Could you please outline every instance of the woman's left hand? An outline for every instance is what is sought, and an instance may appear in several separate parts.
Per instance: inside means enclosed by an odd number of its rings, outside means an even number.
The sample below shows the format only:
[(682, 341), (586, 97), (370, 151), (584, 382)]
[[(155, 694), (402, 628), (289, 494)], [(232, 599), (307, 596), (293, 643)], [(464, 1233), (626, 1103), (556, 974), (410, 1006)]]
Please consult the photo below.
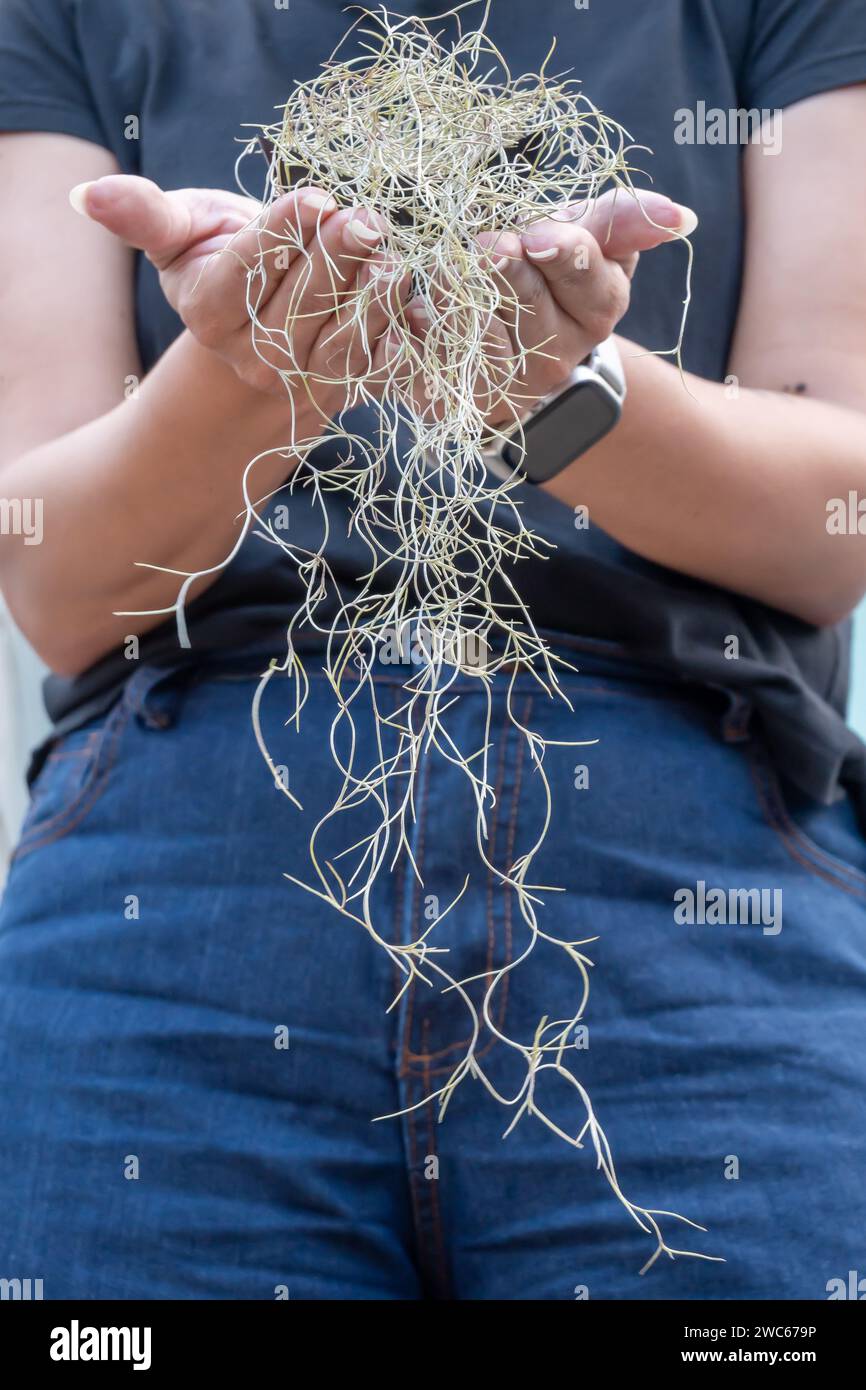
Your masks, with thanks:
[[(629, 306), (631, 283), (641, 252), (690, 234), (698, 223), (694, 212), (657, 193), (641, 192), (638, 200), (621, 191), (604, 195), (581, 217), (575, 208), (569, 221), (564, 215), (535, 222), (521, 235), (511, 232), (492, 232), (479, 239), (490, 251), (503, 282), (503, 304), (488, 333), (488, 358), (503, 361), (503, 375), (508, 373), (520, 349), (541, 349), (527, 357), (525, 371), (512, 383), (506, 405), (494, 381), (484, 391), (494, 401), (487, 415), (489, 426), (508, 428), (536, 402), (564, 382), (589, 352), (613, 332)], [(414, 300), (409, 306), (410, 319), (420, 339), (430, 323), (424, 306)], [(520, 309), (516, 316), (507, 301), (516, 301)]]

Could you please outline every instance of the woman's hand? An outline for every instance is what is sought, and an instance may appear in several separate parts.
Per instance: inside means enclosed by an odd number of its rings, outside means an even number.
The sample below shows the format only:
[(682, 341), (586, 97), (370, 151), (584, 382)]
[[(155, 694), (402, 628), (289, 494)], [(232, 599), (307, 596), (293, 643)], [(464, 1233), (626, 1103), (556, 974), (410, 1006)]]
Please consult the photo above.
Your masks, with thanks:
[[(408, 298), (409, 284), (382, 279), (384, 291), (372, 300), (364, 330), (335, 304), (335, 294), (345, 298), (381, 265), (385, 225), (351, 209), (341, 209), (319, 189), (303, 189), (278, 198), (259, 222), (260, 205), (250, 198), (221, 190), (187, 189), (166, 193), (147, 179), (119, 175), (78, 186), (70, 196), (74, 207), (147, 255), (157, 269), (165, 296), (198, 341), (226, 361), (244, 382), (267, 394), (286, 394), (276, 368), (304, 374), (314, 405), (329, 419), (345, 404), (346, 381), (382, 367), (390, 352), (387, 330)], [(566, 379), (577, 364), (612, 332), (626, 311), (639, 253), (694, 230), (695, 214), (659, 194), (641, 193), (639, 205), (631, 196), (610, 193), (581, 217), (544, 219), (522, 234), (490, 232), (482, 243), (490, 248), (503, 280), (505, 293), (527, 311), (515, 316), (506, 303), (488, 330), (489, 358), (501, 358), (505, 380), (519, 346), (541, 350), (527, 359), (526, 373), (510, 388), (508, 408), (500, 398), (488, 414), (491, 425), (507, 423)], [(412, 302), (409, 320), (420, 339), (429, 325), (427, 306)], [(419, 408), (430, 410), (419, 382)], [(254, 303), (257, 321), (253, 332), (249, 305)], [(497, 382), (490, 382), (490, 396), (497, 399)], [(250, 281), (249, 269), (262, 267)]]
[[(286, 389), (275, 367), (305, 374), (315, 406), (329, 419), (345, 404), (346, 388), (342, 379), (364, 374), (370, 369), (375, 348), (395, 309), (401, 286), (392, 285), (390, 306), (379, 296), (373, 298), (363, 332), (335, 306), (335, 298), (351, 292), (381, 258), (377, 251), (385, 226), (351, 209), (338, 210), (335, 202), (317, 189), (303, 189), (278, 198), (259, 221), (260, 203), (232, 192), (196, 188), (165, 192), (148, 179), (118, 175), (77, 186), (69, 197), (75, 208), (143, 252), (158, 270), (163, 293), (196, 339), (227, 362), (244, 382), (260, 391), (285, 397)], [(258, 317), (254, 334), (247, 296)], [(250, 281), (248, 270), (256, 265), (262, 268)]]
[[(485, 385), (485, 395), (495, 401), (487, 415), (489, 426), (508, 428), (538, 400), (563, 383), (589, 352), (613, 332), (629, 306), (631, 283), (641, 252), (691, 233), (698, 223), (694, 213), (659, 194), (642, 192), (637, 200), (621, 192), (607, 194), (581, 216), (581, 209), (564, 210), (563, 215), (534, 223), (520, 236), (510, 232), (491, 232), (482, 238), (503, 280), (503, 295), (521, 306), (517, 316), (504, 302), (488, 333), (488, 359), (502, 361), (502, 381), (506, 380), (519, 347), (541, 349), (526, 359), (526, 370), (508, 389), (509, 405), (504, 406), (496, 380)], [(419, 339), (430, 323), (426, 306), (413, 299), (408, 311)], [(419, 382), (419, 406), (423, 406), (423, 393)]]

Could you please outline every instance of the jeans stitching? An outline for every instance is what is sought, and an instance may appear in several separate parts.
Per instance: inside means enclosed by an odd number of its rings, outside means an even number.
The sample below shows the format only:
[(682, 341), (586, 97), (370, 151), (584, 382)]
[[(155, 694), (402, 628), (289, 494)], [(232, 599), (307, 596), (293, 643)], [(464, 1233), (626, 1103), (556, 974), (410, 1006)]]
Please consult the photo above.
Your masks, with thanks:
[(128, 722), (132, 711), (127, 701), (123, 700), (107, 718), (99, 739), (89, 752), (92, 759), (92, 768), (83, 786), (70, 803), (47, 820), (36, 824), (23, 836), (11, 857), (11, 862), (16, 862), (35, 850), (57, 842), (79, 825), (97, 803), (115, 763), (121, 734)]
[[(423, 875), (423, 871), (427, 818), (427, 805), (430, 780), (428, 776), (423, 783), (421, 799), (418, 811), (418, 838), (416, 860), (417, 873), (414, 877), (412, 896), (412, 914), (413, 924), (417, 923), (421, 886), (420, 879)], [(410, 1058), (414, 1058), (411, 1048), (411, 1043), (417, 982), (413, 980), (409, 987), (409, 991), (403, 1036), (402, 1059), (401, 1069), (403, 1074), (407, 1074), (410, 1068)]]
[[(414, 1052), (407, 1046), (403, 1056), (407, 1068), (413, 1063), (421, 1063), (426, 1076), (437, 1076), (452, 1072), (454, 1068), (453, 1061), (431, 1068), (431, 1062), (468, 1047), (472, 1039), (471, 1033), (464, 1038), (447, 1045), (434, 1052)], [(526, 740), (521, 740), (518, 748), (515, 781), (509, 818), (510, 847), (506, 850), (509, 854), (513, 848), (512, 826), (516, 830), (516, 805)], [(492, 908), (492, 872), (488, 870), (487, 928), (488, 932), (488, 969), (490, 969), (495, 951), (495, 920)], [(504, 774), (510, 721), (507, 711), (503, 718), (500, 745), (500, 759), (497, 771), (497, 784), (500, 789)], [(505, 902), (505, 967), (511, 963), (512, 932), (511, 927), (511, 895), (507, 891)], [(499, 1014), (496, 1025), (501, 1031), (504, 1027), (507, 1005), (509, 976), (505, 975), (499, 993)], [(500, 797), (497, 796), (491, 821), (491, 840), (489, 857), (493, 863), (494, 842), (499, 828)], [(488, 1054), (496, 1043), (493, 1036), (475, 1055), (479, 1061)], [(523, 723), (527, 722), (532, 705), (531, 695), (524, 706)]]
[[(509, 730), (507, 718), (503, 722), (501, 745), (495, 793), (495, 803), (496, 819), (492, 821), (488, 855), (491, 865), (495, 866), (495, 856), (498, 843), (499, 819), (498, 813), (504, 780)], [(495, 929), (494, 897), (495, 875), (492, 868), (488, 868), (486, 887), (486, 906), (488, 925), (488, 938), (487, 971), (488, 975), (492, 972), (494, 963), (496, 934)], [(507, 1000), (508, 975), (505, 976), (501, 997), (500, 1014), (496, 1025), (502, 1030), (504, 1023), (504, 1011)], [(508, 932), (506, 927), (505, 937), (508, 942)], [(510, 963), (510, 957), (505, 963)]]
[[(447, 1265), (445, 1239), (439, 1197), (439, 1176), (437, 1167), (436, 1176), (429, 1181), (430, 1192), (429, 1199), (440, 1282), (440, 1288), (443, 1293), (451, 1291)], [(436, 1158), (437, 1166), (439, 1157), (436, 1143), (435, 1102), (431, 1100), (427, 1103), (428, 1131), (428, 1150), (430, 1155)], [(428, 1065), (425, 1069), (425, 1087), (429, 1095), (431, 1088), (432, 1072)], [(425, 1019), (425, 1032), (430, 1025)]]
[(409, 1144), (409, 1184), (412, 1213), (419, 1263), (423, 1265), (424, 1243), (418, 1168), (418, 1148), (415, 1111), (411, 1108), (414, 1104), (414, 1088), (411, 1082), (407, 1082), (406, 1097), (407, 1111), (406, 1115)]
[[(811, 873), (856, 898), (866, 899), (866, 875), (824, 851), (810, 840), (791, 817), (785, 805), (775, 772), (764, 756), (752, 750), (749, 761), (761, 808), (767, 821), (782, 842), (789, 855)], [(853, 881), (845, 882), (845, 874)]]
[[(520, 743), (515, 772), (515, 782), (508, 828), (507, 853), (507, 870), (509, 874), (513, 868), (519, 805), (522, 786), (524, 760), (526, 749), (526, 742), (524, 738)], [(506, 964), (511, 964), (513, 949), (513, 889), (507, 892), (505, 903)], [(535, 697), (529, 696), (525, 705), (521, 722), (528, 728)], [(504, 977), (502, 988), (503, 998), (502, 1023), (504, 1023), (510, 975)]]

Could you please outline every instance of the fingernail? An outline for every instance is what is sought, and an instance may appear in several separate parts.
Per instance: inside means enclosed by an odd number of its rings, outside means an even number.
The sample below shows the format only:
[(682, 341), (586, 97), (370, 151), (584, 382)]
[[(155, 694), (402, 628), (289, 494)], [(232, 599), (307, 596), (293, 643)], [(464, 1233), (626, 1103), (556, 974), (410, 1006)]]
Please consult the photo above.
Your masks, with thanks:
[(559, 248), (555, 246), (540, 250), (533, 250), (525, 245), (525, 251), (528, 258), (537, 261), (545, 262), (555, 260), (559, 254)]
[(683, 205), (678, 204), (671, 200), (663, 200), (654, 206), (650, 204), (645, 210), (651, 220), (661, 226), (668, 227), (686, 236), (690, 235), (698, 225), (698, 217), (693, 210)]
[(68, 196), (70, 205), (80, 215), (87, 217), (86, 199), (88, 190), (93, 186), (94, 180), (79, 183), (71, 189)]
[(346, 232), (349, 237), (355, 239), (364, 245), (371, 246), (381, 241), (384, 235), (384, 229), (369, 226), (355, 218), (346, 224)]
[(337, 207), (336, 200), (330, 195), (315, 189), (299, 190), (298, 199), (304, 207), (319, 211), (326, 207), (332, 209)]
[(431, 320), (431, 316), (425, 304), (419, 300), (414, 300), (407, 306), (414, 317), (428, 324)]
[(680, 219), (677, 225), (677, 229), (683, 236), (689, 236), (695, 231), (699, 224), (699, 219), (697, 214), (691, 209), (682, 205), (674, 204), (680, 215)]

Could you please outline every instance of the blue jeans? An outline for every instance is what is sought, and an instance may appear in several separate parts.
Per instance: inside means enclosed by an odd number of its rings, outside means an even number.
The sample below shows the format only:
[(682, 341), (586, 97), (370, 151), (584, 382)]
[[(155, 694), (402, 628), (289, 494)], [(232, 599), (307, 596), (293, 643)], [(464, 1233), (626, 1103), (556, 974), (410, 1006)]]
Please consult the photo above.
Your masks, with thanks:
[[(326, 739), (334, 702), (320, 674), (295, 733), (287, 687), (271, 682), (262, 709), (268, 739), (304, 812), (278, 792), (254, 745), (249, 716), (254, 671), (137, 672), (110, 713), (62, 739), (38, 774), (0, 917), (0, 1278), (42, 1279), (45, 1298), (318, 1299), (826, 1299), (829, 1281), (866, 1273), (866, 849), (849, 806), (804, 806), (768, 766), (759, 735), (727, 700), (593, 657), (562, 681), (575, 712), (545, 698), (527, 674), (514, 683), (515, 712), (550, 740), (599, 739), (592, 747), (549, 747), (543, 763), (553, 791), (552, 829), (529, 878), (567, 891), (542, 893), (541, 926), (562, 939), (596, 938), (586, 1027), (567, 1056), (609, 1138), (620, 1185), (630, 1200), (702, 1222), (707, 1234), (661, 1219), (670, 1244), (724, 1257), (725, 1264), (663, 1257), (642, 1277), (637, 1273), (655, 1247), (612, 1194), (589, 1142), (578, 1152), (529, 1114), (503, 1139), (512, 1114), (470, 1078), (456, 1090), (441, 1125), (426, 1095), (440, 1087), (467, 1049), (469, 1016), (458, 995), (417, 984), (387, 1013), (401, 980), (381, 946), (284, 876), (310, 880), (306, 838), (339, 786)], [(468, 892), (435, 931), (452, 974), (465, 978), (517, 959), (528, 939), (512, 893), (478, 863), (470, 789), (463, 773), (437, 757), (422, 768), (411, 844), (424, 887), (402, 861), (375, 887), (374, 918), (388, 939), (409, 942), (427, 925), (430, 896), (448, 904), (470, 873)], [(543, 794), (522, 740), (506, 722), (503, 679), (493, 705), (495, 803), (487, 850), (494, 866), (507, 868), (536, 836)], [(530, 1042), (540, 1018), (570, 1019), (581, 981), (557, 948), (541, 943), (495, 996), (494, 1024), (510, 1036)], [(476, 680), (465, 677), (449, 726), (464, 748), (483, 737), (483, 699)], [(487, 1034), (478, 1047), (483, 1066), (503, 1094), (516, 1094), (526, 1066)], [(584, 1123), (579, 1096), (552, 1073), (543, 1080), (546, 1112), (571, 1135)], [(387, 668), (376, 683), (383, 710), (397, 706), (406, 669)], [(358, 709), (359, 739), (371, 739), (371, 724)]]

